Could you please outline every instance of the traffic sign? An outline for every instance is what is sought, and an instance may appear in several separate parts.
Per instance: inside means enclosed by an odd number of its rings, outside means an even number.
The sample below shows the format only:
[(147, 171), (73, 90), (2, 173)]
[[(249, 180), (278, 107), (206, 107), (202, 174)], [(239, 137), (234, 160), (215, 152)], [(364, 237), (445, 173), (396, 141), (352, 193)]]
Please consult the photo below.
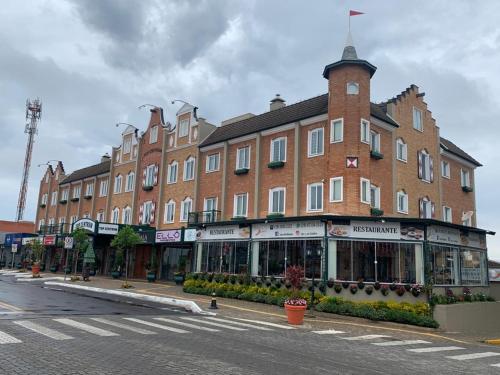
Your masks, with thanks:
[(73, 237), (68, 237), (70, 236), (66, 237), (65, 236), (64, 243), (64, 248), (67, 249), (72, 249), (73, 247)]
[(18, 248), (18, 244), (15, 244), (15, 243), (10, 246), (12, 246), (11, 251), (13, 253), (17, 253)]

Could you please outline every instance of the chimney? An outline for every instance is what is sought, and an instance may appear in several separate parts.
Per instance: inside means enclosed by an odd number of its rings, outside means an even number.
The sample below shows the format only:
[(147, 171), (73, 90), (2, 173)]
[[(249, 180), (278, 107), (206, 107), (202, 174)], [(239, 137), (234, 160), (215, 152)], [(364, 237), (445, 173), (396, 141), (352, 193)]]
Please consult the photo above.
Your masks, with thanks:
[(104, 154), (101, 158), (101, 163), (105, 162), (110, 160), (110, 157), (108, 153)]
[(285, 101), (285, 100), (280, 97), (280, 94), (276, 94), (276, 97), (271, 100), (270, 103), (270, 111), (271, 111), (282, 108), (286, 106)]

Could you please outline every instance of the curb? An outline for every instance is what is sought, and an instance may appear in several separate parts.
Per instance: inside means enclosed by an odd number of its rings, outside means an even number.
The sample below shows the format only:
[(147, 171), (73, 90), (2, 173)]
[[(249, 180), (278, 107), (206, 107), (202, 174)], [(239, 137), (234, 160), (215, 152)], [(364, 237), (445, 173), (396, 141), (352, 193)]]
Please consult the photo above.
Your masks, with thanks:
[(494, 345), (500, 345), (500, 339), (487, 339), (489, 340), (484, 340), (484, 343)]

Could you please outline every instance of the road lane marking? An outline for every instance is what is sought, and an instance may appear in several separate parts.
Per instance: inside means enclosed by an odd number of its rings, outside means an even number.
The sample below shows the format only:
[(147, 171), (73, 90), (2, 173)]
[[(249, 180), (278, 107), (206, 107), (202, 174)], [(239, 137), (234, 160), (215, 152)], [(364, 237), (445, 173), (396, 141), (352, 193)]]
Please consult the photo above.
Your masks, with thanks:
[(236, 327), (209, 321), (207, 321), (203, 319), (199, 319), (188, 317), (181, 317), (181, 319), (192, 321), (203, 324), (213, 326), (219, 327), (232, 330), (239, 331), (245, 331), (248, 329)]
[(341, 337), (342, 339), (354, 341), (367, 340), (375, 339), (380, 338), (390, 338), (391, 336), (375, 334), (370, 334), (372, 335), (367, 335), (352, 337)]
[(185, 333), (189, 333), (191, 332), (185, 330), (168, 326), (162, 325), (155, 323), (139, 319), (133, 318), (125, 318), (123, 319), (127, 320), (142, 324), (161, 329), (174, 332), (183, 334)]
[(22, 341), (4, 332), (0, 331), (0, 344), (6, 344), (17, 343), (21, 343)]
[(407, 351), (418, 353), (425, 353), (438, 352), (445, 351), (462, 350), (466, 348), (454, 346), (446, 346), (444, 347), (433, 347), (419, 348), (407, 349)]
[(27, 329), (56, 340), (66, 340), (73, 339), (73, 337), (57, 331), (40, 325), (31, 321), (25, 320), (21, 320), (19, 321), (14, 321), (13, 323), (23, 327)]
[(403, 340), (399, 341), (392, 341), (377, 343), (372, 343), (372, 345), (383, 346), (402, 346), (407, 345), (426, 344), (430, 344), (430, 342), (422, 340)]
[(6, 309), (10, 311), (23, 311), (22, 309), (10, 304), (0, 301), (0, 308), (2, 308)]
[(333, 329), (328, 329), (330, 330), (311, 331), (314, 333), (321, 335), (327, 335), (338, 334), (342, 334), (346, 332), (342, 331), (337, 331)]
[(217, 318), (213, 317), (208, 317), (205, 319), (208, 319), (212, 321), (223, 323), (227, 323), (233, 325), (239, 326), (247, 328), (251, 328), (264, 331), (272, 331), (272, 329), (255, 325), (253, 324), (238, 322), (233, 321), (226, 319)]
[(237, 320), (246, 322), (259, 324), (282, 329), (293, 330), (297, 328), (280, 324), (279, 324), (268, 322), (261, 321), (257, 320), (245, 319), (241, 318), (231, 317), (231, 319), (235, 319)]
[(186, 327), (205, 331), (212, 332), (219, 332), (220, 330), (212, 328), (204, 327), (190, 323), (182, 322), (170, 319), (161, 317), (157, 317), (159, 318), (153, 318), (156, 320), (179, 325)]
[(90, 319), (100, 323), (109, 325), (115, 327), (119, 328), (133, 332), (146, 335), (156, 334), (156, 332), (123, 324), (113, 321), (102, 318), (90, 318)]
[(491, 357), (500, 355), (500, 353), (498, 352), (478, 352), (480, 353), (464, 354), (465, 355), (447, 356), (446, 358), (462, 361), (463, 360), (477, 359)]
[(119, 336), (119, 334), (99, 328), (83, 323), (70, 319), (65, 318), (61, 318), (59, 319), (52, 319), (55, 321), (87, 332), (100, 336), (104, 337), (115, 336)]

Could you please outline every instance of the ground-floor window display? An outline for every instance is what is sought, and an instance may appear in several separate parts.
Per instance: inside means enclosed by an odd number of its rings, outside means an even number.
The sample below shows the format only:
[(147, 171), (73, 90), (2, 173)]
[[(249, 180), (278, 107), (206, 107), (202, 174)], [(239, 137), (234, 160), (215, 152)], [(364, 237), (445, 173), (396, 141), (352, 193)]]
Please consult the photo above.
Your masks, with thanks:
[(165, 246), (162, 250), (161, 256), (160, 269), (160, 278), (164, 280), (174, 280), (174, 274), (178, 272), (182, 273), (186, 273), (191, 271), (192, 252), (192, 246), (187, 247), (171, 246)]
[(198, 271), (202, 272), (217, 273), (227, 273), (236, 274), (247, 273), (248, 268), (249, 241), (212, 241), (210, 242), (202, 242), (198, 248), (198, 263), (200, 267)]

